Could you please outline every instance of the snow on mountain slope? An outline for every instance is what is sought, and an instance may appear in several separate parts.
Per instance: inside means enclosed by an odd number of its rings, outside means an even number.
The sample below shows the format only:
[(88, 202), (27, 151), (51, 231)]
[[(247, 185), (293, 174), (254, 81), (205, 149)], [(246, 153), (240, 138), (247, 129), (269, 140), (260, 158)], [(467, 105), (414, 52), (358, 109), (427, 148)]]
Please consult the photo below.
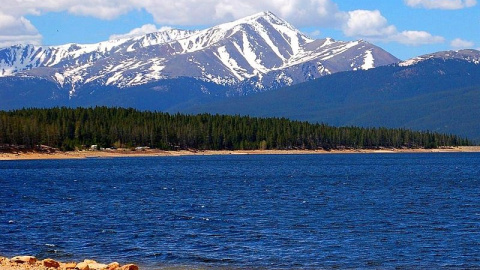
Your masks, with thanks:
[(476, 64), (480, 64), (480, 51), (471, 49), (465, 49), (467, 50), (449, 51), (443, 51), (416, 57), (399, 63), (400, 66), (409, 66), (414, 65), (420, 62), (431, 59), (445, 59), (443, 60), (457, 59), (467, 61)]
[(242, 19), (199, 31), (167, 30), (138, 37), (84, 45), (71, 44), (47, 47), (26, 45), (0, 49), (0, 76), (30, 76), (46, 78), (69, 90), (71, 97), (75, 96), (75, 92), (86, 84), (114, 86), (122, 88), (139, 85), (168, 78), (190, 77), (223, 85), (249, 87), (251, 91), (260, 91), (298, 83), (340, 71), (367, 69), (398, 62), (398, 59), (378, 47), (364, 41), (341, 42), (332, 39), (314, 40), (306, 36), (287, 22), (268, 12), (263, 12)]
[(69, 44), (49, 47), (28, 45), (24, 46), (18, 45), (2, 49), (0, 49), (0, 76), (6, 76), (13, 75), (19, 72), (33, 69), (39, 67), (57, 67), (79, 65), (87, 63), (91, 63), (115, 53), (132, 52), (139, 48), (143, 48), (168, 42), (172, 40), (185, 37), (195, 32), (189, 31), (170, 29), (164, 31), (133, 38), (113, 40), (102, 42), (95, 44)]

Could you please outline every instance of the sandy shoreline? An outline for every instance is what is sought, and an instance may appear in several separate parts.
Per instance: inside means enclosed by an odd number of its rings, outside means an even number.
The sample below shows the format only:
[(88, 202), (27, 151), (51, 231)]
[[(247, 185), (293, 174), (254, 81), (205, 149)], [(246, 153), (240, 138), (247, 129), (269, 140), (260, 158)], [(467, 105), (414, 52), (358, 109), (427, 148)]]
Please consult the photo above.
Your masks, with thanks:
[(83, 151), (73, 151), (63, 152), (59, 151), (47, 153), (29, 151), (25, 152), (16, 152), (10, 153), (0, 152), (0, 160), (35, 160), (58, 159), (75, 159), (98, 158), (133, 157), (177, 156), (208, 155), (278, 155), (291, 154), (295, 155), (304, 154), (345, 154), (349, 153), (353, 154), (358, 153), (445, 153), (468, 152), (480, 152), (480, 146), (464, 146), (458, 147), (432, 149), (381, 149), (377, 150), (369, 149), (352, 149), (327, 151), (323, 150), (248, 150), (226, 151), (215, 151), (211, 150), (199, 151), (189, 151), (185, 150), (177, 151), (167, 151), (152, 149), (138, 151), (126, 150)]

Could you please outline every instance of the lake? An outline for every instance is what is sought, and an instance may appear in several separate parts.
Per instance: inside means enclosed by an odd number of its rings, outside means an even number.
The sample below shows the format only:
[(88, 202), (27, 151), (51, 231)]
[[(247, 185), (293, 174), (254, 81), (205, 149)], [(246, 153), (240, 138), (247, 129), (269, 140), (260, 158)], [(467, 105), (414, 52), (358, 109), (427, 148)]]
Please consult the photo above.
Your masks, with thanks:
[(437, 269), (480, 268), (480, 153), (433, 153), (429, 154), (338, 154), (316, 155), (242, 155), (96, 159), (72, 160), (0, 161), (0, 255), (9, 256), (29, 254), (42, 258), (48, 257), (64, 261), (78, 261), (89, 258), (104, 262), (137, 263), (144, 269), (160, 269), (176, 267), (218, 269)]

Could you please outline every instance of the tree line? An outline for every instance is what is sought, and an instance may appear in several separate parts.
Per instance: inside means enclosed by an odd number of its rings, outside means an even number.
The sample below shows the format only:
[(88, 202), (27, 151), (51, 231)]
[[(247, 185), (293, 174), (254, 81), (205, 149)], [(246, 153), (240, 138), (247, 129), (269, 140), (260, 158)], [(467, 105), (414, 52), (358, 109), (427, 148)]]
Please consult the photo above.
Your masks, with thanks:
[(47, 109), (33, 108), (9, 111), (0, 111), (0, 145), (22, 145), (28, 148), (34, 148), (39, 145), (45, 145), (66, 150), (80, 149), (94, 145), (101, 147), (132, 147), (145, 146), (165, 150), (195, 149), (204, 150), (304, 149), (374, 148), (386, 147), (393, 148), (435, 148), (441, 146), (461, 146), (471, 144), (468, 140), (454, 135), (414, 131), (402, 129), (347, 127), (334, 127), (324, 124), (317, 124), (301, 121), (294, 121), (283, 118), (260, 118), (244, 116), (201, 114), (197, 115), (173, 114), (122, 108), (97, 107), (93, 108), (74, 108), (59, 107)]

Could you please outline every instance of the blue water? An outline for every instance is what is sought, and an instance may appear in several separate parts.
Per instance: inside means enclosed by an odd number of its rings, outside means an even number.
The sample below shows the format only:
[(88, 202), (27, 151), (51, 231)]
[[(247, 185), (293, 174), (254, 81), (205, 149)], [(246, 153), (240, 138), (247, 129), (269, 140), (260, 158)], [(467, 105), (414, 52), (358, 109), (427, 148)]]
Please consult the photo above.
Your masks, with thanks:
[(181, 266), (188, 268), (231, 269), (451, 269), (480, 268), (480, 154), (381, 154), (246, 156), (209, 156), (26, 161), (0, 161), (0, 255), (7, 256), (30, 254), (42, 258), (49, 257), (65, 261), (93, 258), (102, 262), (138, 263), (145, 269), (158, 269)]

